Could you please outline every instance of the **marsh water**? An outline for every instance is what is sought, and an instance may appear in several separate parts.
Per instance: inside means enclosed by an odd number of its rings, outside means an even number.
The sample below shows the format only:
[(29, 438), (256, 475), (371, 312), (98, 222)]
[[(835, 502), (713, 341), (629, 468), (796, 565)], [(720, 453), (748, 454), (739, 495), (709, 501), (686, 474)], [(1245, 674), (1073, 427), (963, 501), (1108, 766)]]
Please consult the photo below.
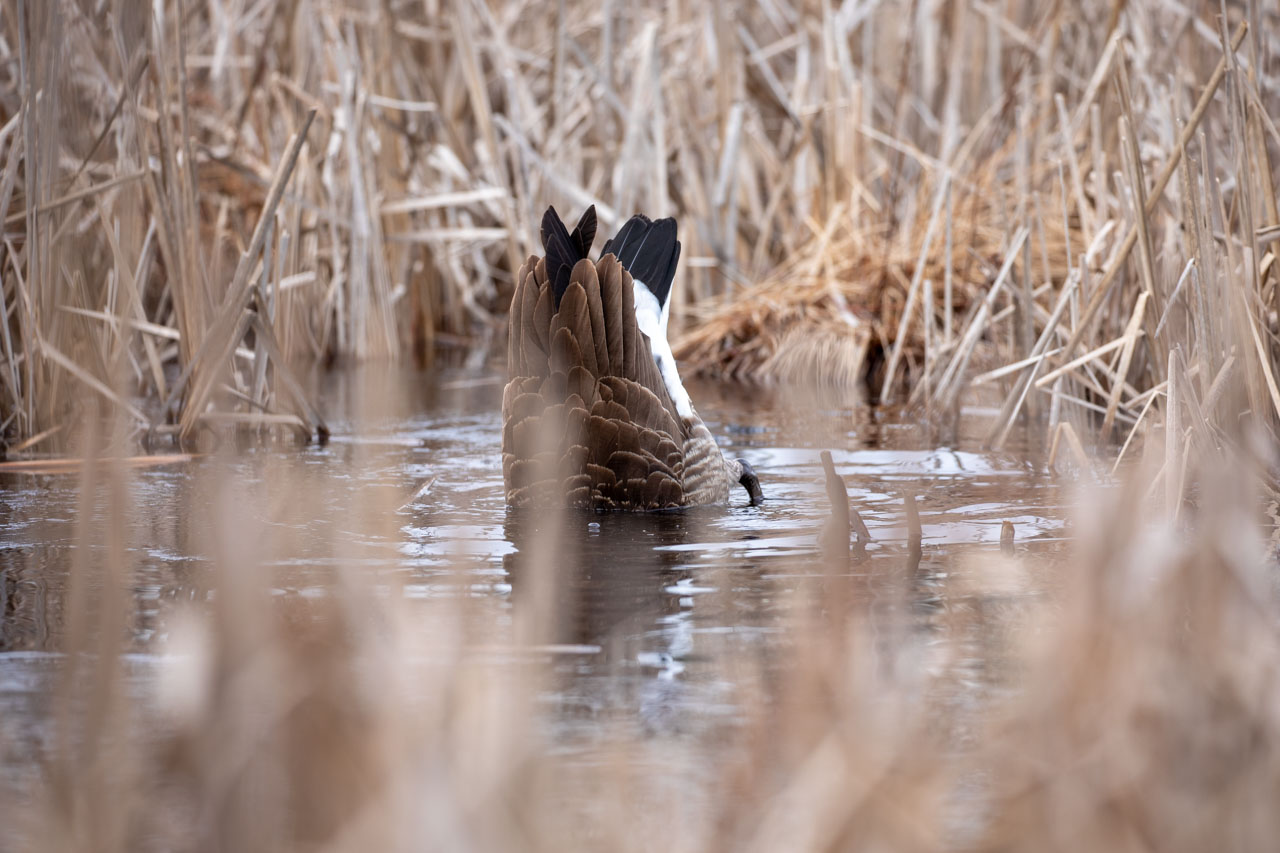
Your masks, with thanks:
[[(953, 588), (947, 578), (965, 570), (964, 557), (999, 552), (1003, 521), (1013, 522), (1018, 550), (1053, 553), (1065, 535), (1062, 491), (1033, 435), (1016, 438), (1001, 453), (984, 450), (988, 412), (967, 410), (950, 435), (848, 396), (824, 394), (821, 402), (785, 391), (691, 382), (699, 410), (728, 452), (753, 463), (768, 499), (754, 508), (739, 491), (729, 508), (638, 516), (575, 514), (560, 519), (562, 537), (540, 562), (552, 566), (549, 597), (536, 592), (548, 569), (530, 564), (542, 518), (510, 513), (504, 506), (500, 459), (502, 375), (484, 367), (438, 370), (429, 375), (407, 370), (336, 373), (316, 380), (333, 438), (324, 446), (224, 449), (188, 462), (131, 470), (121, 493), (84, 497), (77, 474), (0, 474), (0, 791), (19, 791), (36, 776), (51, 739), (50, 698), (68, 639), (72, 577), (78, 571), (90, 579), (89, 605), (118, 592), (126, 603), (123, 669), (130, 690), (145, 698), (154, 688), (176, 613), (212, 606), (219, 566), (248, 564), (278, 600), (308, 600), (349, 594), (353, 584), (398, 602), (409, 616), (444, 600), (466, 604), (466, 643), (499, 657), (517, 646), (520, 609), (542, 607), (549, 615), (536, 647), (553, 662), (559, 677), (540, 699), (546, 722), (565, 749), (590, 754), (593, 728), (622, 718), (641, 732), (688, 731), (734, 717), (732, 674), (739, 660), (785, 662), (800, 591), (819, 580), (851, 593), (871, 616), (927, 639)], [(817, 544), (830, 511), (819, 456), (828, 448), (872, 539), (863, 556), (833, 570)], [(905, 497), (914, 494), (922, 528), (922, 558), (908, 577)], [(990, 663), (977, 642), (958, 656), (980, 684)], [(126, 568), (116, 574), (97, 570), (110, 561)]]

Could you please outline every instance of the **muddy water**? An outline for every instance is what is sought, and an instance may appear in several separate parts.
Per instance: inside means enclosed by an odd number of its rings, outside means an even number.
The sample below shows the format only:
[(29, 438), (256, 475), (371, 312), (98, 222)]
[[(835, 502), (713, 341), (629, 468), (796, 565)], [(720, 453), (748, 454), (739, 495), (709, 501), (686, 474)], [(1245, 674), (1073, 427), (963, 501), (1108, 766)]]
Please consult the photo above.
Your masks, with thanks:
[[(512, 649), (522, 608), (539, 608), (547, 614), (535, 638), (561, 675), (545, 699), (547, 721), (571, 747), (589, 750), (591, 728), (620, 718), (644, 731), (685, 730), (734, 715), (731, 676), (737, 660), (785, 662), (788, 627), (816, 579), (850, 593), (895, 630), (926, 634), (947, 603), (947, 575), (963, 570), (957, 556), (999, 549), (1002, 521), (1014, 522), (1019, 549), (1054, 553), (1062, 539), (1065, 496), (1045, 467), (1043, 449), (1029, 441), (1001, 453), (985, 452), (986, 412), (969, 411), (950, 435), (847, 398), (819, 402), (778, 391), (695, 384), (690, 388), (702, 414), (729, 452), (754, 464), (768, 500), (751, 508), (739, 492), (728, 509), (635, 516), (577, 514), (560, 519), (564, 534), (550, 554), (539, 551), (539, 533), (548, 519), (510, 514), (504, 507), (500, 466), (500, 374), (456, 368), (431, 377), (409, 372), (328, 376), (318, 388), (334, 436), (327, 446), (292, 450), (254, 449), (132, 472), (124, 495), (95, 494), (86, 515), (76, 475), (0, 475), (0, 780), (16, 789), (32, 778), (51, 736), (46, 722), (56, 673), (67, 639), (71, 575), (87, 577), (89, 608), (120, 593), (128, 610), (123, 678), (142, 696), (151, 690), (176, 611), (207, 606), (217, 593), (216, 565), (252, 566), (277, 598), (305, 600), (340, 594), (339, 577), (414, 607), (453, 598), (468, 603), (467, 640), (481, 648)], [(818, 456), (828, 447), (873, 540), (864, 556), (835, 573), (819, 558), (818, 539), (829, 510)], [(916, 497), (923, 531), (923, 559), (908, 578), (904, 496)], [(986, 666), (980, 642), (966, 654), (979, 681)], [(104, 565), (128, 566), (120, 577), (103, 570)], [(551, 570), (550, 597), (537, 591)]]

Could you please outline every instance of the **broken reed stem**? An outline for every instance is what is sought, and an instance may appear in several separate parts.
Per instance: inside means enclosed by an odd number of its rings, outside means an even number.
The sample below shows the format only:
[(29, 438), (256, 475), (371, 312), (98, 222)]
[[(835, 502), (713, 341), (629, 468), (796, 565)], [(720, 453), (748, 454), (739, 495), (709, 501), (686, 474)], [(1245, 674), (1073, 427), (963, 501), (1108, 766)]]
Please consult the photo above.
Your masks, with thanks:
[(251, 274), (264, 248), (276, 211), (306, 140), (306, 135), (316, 115), (316, 109), (310, 109), (307, 114), (302, 127), (290, 141), (286, 155), (275, 175), (247, 249), (242, 253), (232, 280), (214, 323), (196, 355), (184, 371), (184, 378), (200, 362), (202, 357), (212, 353), (211, 363), (203, 378), (194, 386), (181, 415), (181, 435), (185, 438), (191, 435), (217, 380), (217, 374), (243, 336), (248, 324), (244, 309), (251, 293)]
[(1033, 387), (1041, 387), (1036, 382), (1036, 376), (1048, 354), (1045, 352), (1066, 310), (1075, 294), (1080, 275), (1078, 271), (1073, 271), (1062, 291), (1054, 308), (1031, 352), (1030, 356), (1018, 364), (1029, 368), (1015, 387), (1015, 392), (1008, 397), (996, 424), (992, 445), (994, 449), (1002, 448), (1028, 394)]
[[(1181, 387), (1175, 379), (1174, 362), (1177, 352), (1169, 352), (1169, 373), (1170, 379), (1166, 401), (1164, 470), (1165, 496), (1165, 512), (1172, 517), (1181, 502), (1181, 480), (1180, 465), (1182, 456)], [(1175, 477), (1175, 471), (1180, 472)]]
[(1005, 261), (991, 287), (979, 304), (978, 312), (969, 323), (938, 384), (938, 394), (943, 403), (943, 408), (949, 410), (956, 402), (960, 389), (962, 377), (979, 338), (987, 330), (987, 318), (993, 313), (994, 305), (1005, 283), (1009, 278), (1014, 264), (1021, 253), (1022, 247), (1029, 236), (1029, 229), (1023, 225), (1014, 235), (1006, 254)]
[(1144, 319), (1149, 295), (1146, 290), (1139, 295), (1130, 320), (1123, 337), (1119, 364), (1115, 372), (1115, 379), (1112, 386), (1105, 416), (1101, 430), (1101, 437), (1104, 441), (1108, 439), (1115, 421), (1116, 414), (1124, 387), (1124, 383)]
[[(943, 175), (942, 183), (936, 193), (931, 213), (915, 266), (906, 301), (898, 326), (880, 394), (881, 401), (888, 401), (893, 389), (898, 365), (902, 354), (903, 345), (907, 339), (906, 332), (915, 308), (921, 283), (925, 272), (927, 259), (930, 253), (944, 204), (950, 193), (951, 177), (949, 172)], [(925, 322), (930, 322), (926, 315)]]

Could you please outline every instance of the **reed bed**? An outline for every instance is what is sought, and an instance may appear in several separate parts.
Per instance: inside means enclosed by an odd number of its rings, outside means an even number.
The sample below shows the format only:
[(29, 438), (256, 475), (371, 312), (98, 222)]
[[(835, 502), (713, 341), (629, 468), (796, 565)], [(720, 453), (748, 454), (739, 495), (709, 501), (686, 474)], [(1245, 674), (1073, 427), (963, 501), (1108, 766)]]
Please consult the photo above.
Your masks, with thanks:
[(744, 378), (868, 387), (873, 396), (953, 408), (971, 382), (998, 381), (1010, 400), (1008, 421), (1045, 408), (1104, 438), (1137, 420), (1152, 391), (1163, 387), (1174, 333), (1201, 394), (1230, 357), (1224, 322), (1255, 330), (1229, 371), (1246, 382), (1253, 410), (1276, 409), (1275, 197), (1277, 12), (1266, 5), (1169, 2), (764, 2), (733, 9), (685, 4), (663, 8), (565, 0), (548, 9), (532, 3), (342, 2), (84, 4), (22, 0), (0, 10), (0, 215), (4, 216), (0, 425), (10, 448), (65, 447), (68, 416), (94, 395), (131, 414), (137, 434), (193, 436), (233, 424), (324, 432), (295, 375), (313, 363), (428, 356), (440, 345), (483, 345), (501, 336), (512, 271), (538, 246), (536, 223), (547, 202), (572, 211), (594, 202), (606, 231), (635, 210), (680, 217), (685, 259), (674, 290), (674, 324), (688, 333), (678, 350), (692, 369)]
[[(872, 73), (842, 76), (843, 122), (865, 140), (866, 155), (837, 173), (844, 182), (810, 218), (812, 234), (753, 288), (706, 316), (675, 350), (703, 371), (768, 380), (856, 387), (864, 380), (873, 399), (914, 402), (935, 417), (950, 418), (975, 386), (994, 385), (1004, 402), (989, 441), (999, 448), (1023, 415), (1047, 416), (1050, 440), (1127, 447), (1155, 401), (1177, 383), (1182, 391), (1156, 410), (1192, 404), (1215, 429), (1246, 411), (1272, 432), (1280, 421), (1276, 379), (1278, 319), (1274, 240), (1280, 78), (1274, 74), (1276, 11), (1259, 5), (1086, 3), (985, 5), (963, 18), (957, 4), (918, 4), (901, 16), (898, 88), (888, 88)], [(869, 121), (855, 109), (861, 97), (886, 98), (885, 121)], [(798, 65), (779, 74), (787, 90), (804, 91), (814, 80)], [(824, 21), (823, 37), (843, 43), (845, 35), (836, 16)], [(894, 27), (875, 31), (871, 14), (858, 23), (892, 40)], [(938, 85), (938, 63), (946, 63), (947, 86)]]
[[(1277, 12), (1263, 3), (938, 1), (639, 6), (610, 3), (277, 2), (98, 4), (18, 0), (0, 7), (0, 425), (15, 456), (69, 447), (82, 457), (76, 557), (68, 581), (51, 746), (19, 801), (0, 802), (5, 845), (33, 849), (668, 849), (1137, 850), (1268, 849), (1280, 833), (1276, 548), (1259, 507), (1275, 515), (1277, 391)], [(267, 454), (256, 480), (237, 479), (215, 454), (192, 477), (212, 559), (191, 602), (168, 613), (158, 680), (140, 696), (125, 674), (133, 559), (124, 530), (134, 442), (246, 428), (311, 438), (326, 431), (303, 377), (311, 364), (428, 356), (432, 348), (499, 338), (512, 269), (537, 245), (536, 219), (548, 201), (572, 210), (593, 202), (607, 230), (634, 210), (680, 216), (685, 258), (674, 295), (684, 357), (698, 370), (797, 385), (861, 387), (944, 422), (984, 387), (999, 391), (989, 443), (1001, 446), (1019, 422), (1048, 427), (1055, 461), (1070, 458), (1085, 474), (1072, 540), (1058, 560), (1036, 559), (1011, 540), (942, 575), (937, 636), (879, 620), (884, 592), (862, 590), (857, 515), (838, 481), (812, 582), (791, 590), (785, 666), (738, 661), (724, 672), (734, 718), (703, 740), (602, 724), (591, 762), (576, 761), (543, 726), (563, 650), (552, 641), (568, 531), (556, 517), (522, 551), (522, 594), (501, 647), (477, 644), (475, 598), (441, 595), (411, 609), (397, 579), (363, 572), (368, 554), (397, 546), (407, 496), (371, 479), (335, 508), (294, 454)], [(273, 573), (303, 538), (325, 552), (334, 577), (326, 596), (275, 596)], [(874, 563), (907, 608), (920, 577), (919, 520), (908, 506), (908, 553)], [(1010, 671), (972, 706), (955, 701), (977, 642)], [(360, 412), (395, 407), (398, 390), (369, 379)]]

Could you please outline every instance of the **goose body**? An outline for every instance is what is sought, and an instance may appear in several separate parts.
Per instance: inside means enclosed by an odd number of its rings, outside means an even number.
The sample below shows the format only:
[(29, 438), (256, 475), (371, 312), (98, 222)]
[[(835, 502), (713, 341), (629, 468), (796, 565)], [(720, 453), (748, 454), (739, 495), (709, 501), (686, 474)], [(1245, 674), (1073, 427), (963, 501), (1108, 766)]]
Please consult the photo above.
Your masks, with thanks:
[(519, 271), (509, 317), (508, 380), (503, 397), (503, 471), (507, 502), (512, 505), (555, 503), (588, 508), (651, 510), (725, 503), (736, 484), (745, 487), (753, 504), (762, 500), (758, 481), (748, 462), (726, 459), (684, 389), (666, 336), (671, 286), (680, 251), (675, 220), (633, 216), (606, 245), (598, 261), (588, 258), (597, 228), (594, 208), (588, 208), (571, 234), (551, 207), (542, 219), (543, 258), (530, 257)]

